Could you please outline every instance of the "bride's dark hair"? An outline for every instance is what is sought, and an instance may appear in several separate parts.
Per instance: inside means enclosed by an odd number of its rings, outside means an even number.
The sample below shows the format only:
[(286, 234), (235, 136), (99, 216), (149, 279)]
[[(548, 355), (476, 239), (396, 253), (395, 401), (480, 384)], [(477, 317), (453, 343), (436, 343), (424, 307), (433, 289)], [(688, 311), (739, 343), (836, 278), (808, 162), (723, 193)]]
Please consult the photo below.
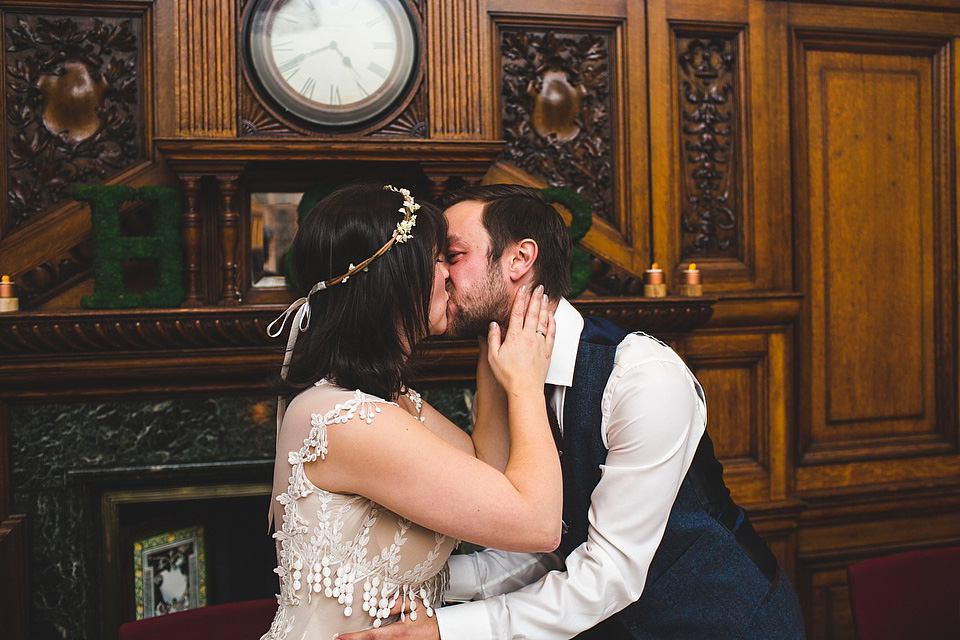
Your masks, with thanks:
[[(414, 346), (429, 334), (429, 308), (438, 252), (445, 242), (446, 224), (440, 209), (420, 201), (411, 239), (393, 246), (349, 279), (310, 295), (311, 317), (309, 329), (298, 338), (286, 379), (271, 377), (271, 384), (280, 395), (289, 398), (325, 377), (346, 389), (358, 389), (385, 399), (393, 399), (408, 382), (413, 368), (409, 356)], [(378, 185), (350, 185), (333, 192), (318, 203), (303, 219), (292, 244), (293, 264), (297, 281), (306, 288), (341, 275), (373, 254), (388, 241), (404, 214), (400, 211), (404, 201), (402, 195)]]

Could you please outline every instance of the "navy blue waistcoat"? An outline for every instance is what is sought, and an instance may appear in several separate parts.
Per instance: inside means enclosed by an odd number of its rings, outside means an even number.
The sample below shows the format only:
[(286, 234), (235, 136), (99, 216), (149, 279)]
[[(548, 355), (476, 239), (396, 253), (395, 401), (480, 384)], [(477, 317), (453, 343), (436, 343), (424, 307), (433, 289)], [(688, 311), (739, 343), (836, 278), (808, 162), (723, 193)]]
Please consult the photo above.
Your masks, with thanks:
[[(576, 637), (587, 640), (605, 640), (651, 638), (746, 638), (748, 627), (780, 578), (776, 559), (752, 527), (743, 511), (732, 500), (722, 478), (722, 467), (715, 457), (711, 440), (704, 434), (673, 506), (662, 541), (650, 565), (641, 599), (602, 623)], [(563, 515), (567, 528), (557, 552), (565, 557), (587, 539), (590, 496), (600, 479), (600, 467), (608, 455), (600, 436), (602, 394), (612, 371), (617, 345), (629, 333), (604, 320), (588, 317), (579, 347), (572, 387), (565, 393), (562, 466), (564, 489)], [(790, 585), (784, 576), (785, 586), (796, 601)], [(767, 637), (796, 637), (774, 633)]]

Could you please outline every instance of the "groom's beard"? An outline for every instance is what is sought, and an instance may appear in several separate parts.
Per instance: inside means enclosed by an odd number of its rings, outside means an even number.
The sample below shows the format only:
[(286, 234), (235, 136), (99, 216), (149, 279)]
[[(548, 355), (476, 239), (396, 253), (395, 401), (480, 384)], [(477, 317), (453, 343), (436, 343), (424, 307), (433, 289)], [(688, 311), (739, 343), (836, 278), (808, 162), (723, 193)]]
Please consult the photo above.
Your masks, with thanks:
[(456, 310), (444, 335), (453, 338), (470, 338), (487, 335), (490, 322), (495, 320), (501, 326), (501, 330), (505, 333), (510, 315), (511, 303), (499, 263), (493, 262), (484, 280), (479, 282), (468, 294), (451, 286), (450, 295), (455, 304)]

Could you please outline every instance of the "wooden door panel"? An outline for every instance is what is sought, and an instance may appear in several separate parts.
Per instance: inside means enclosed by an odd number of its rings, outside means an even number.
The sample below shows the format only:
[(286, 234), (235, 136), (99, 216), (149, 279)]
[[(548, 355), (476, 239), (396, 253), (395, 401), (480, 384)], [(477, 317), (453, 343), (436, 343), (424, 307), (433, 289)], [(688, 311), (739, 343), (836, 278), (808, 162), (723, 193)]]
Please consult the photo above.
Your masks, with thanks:
[(822, 354), (823, 367), (815, 376), (815, 390), (824, 394), (823, 415), (814, 415), (816, 442), (934, 430), (933, 367), (926, 367), (933, 345), (932, 283), (933, 277), (932, 251), (933, 228), (930, 119), (931, 59), (894, 55), (811, 51), (807, 58), (811, 183), (811, 263), (814, 351)]
[[(950, 50), (944, 38), (893, 37), (889, 34), (798, 29), (794, 31), (793, 82), (797, 230), (799, 274), (806, 297), (800, 353), (800, 452), (803, 465), (933, 454), (955, 454), (957, 438), (955, 388), (942, 382), (956, 379), (956, 290), (936, 286), (953, 280), (957, 250), (950, 241), (955, 227), (951, 193), (942, 187), (954, 164), (947, 143), (951, 128), (943, 116), (951, 110), (953, 95), (943, 80), (949, 69)], [(799, 472), (804, 481), (818, 487), (827, 482), (857, 482), (891, 472), (890, 481), (924, 474), (920, 461), (853, 473), (854, 467)]]
[(746, 504), (785, 497), (786, 411), (781, 390), (785, 380), (786, 340), (782, 333), (743, 329), (739, 330), (698, 332), (683, 339), (683, 356), (703, 386), (707, 401), (708, 432), (714, 444), (718, 459), (723, 463), (726, 483), (737, 500)]

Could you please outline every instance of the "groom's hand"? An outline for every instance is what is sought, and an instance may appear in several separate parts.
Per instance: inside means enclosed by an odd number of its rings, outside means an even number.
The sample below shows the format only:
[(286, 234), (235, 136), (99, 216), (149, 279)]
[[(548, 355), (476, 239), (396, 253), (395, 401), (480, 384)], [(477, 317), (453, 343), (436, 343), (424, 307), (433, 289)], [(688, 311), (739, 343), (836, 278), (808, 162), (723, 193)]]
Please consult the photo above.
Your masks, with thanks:
[(338, 635), (336, 640), (441, 640), (436, 615), (427, 617), (421, 609), (416, 621), (411, 621), (408, 616), (403, 620), (374, 629)]

